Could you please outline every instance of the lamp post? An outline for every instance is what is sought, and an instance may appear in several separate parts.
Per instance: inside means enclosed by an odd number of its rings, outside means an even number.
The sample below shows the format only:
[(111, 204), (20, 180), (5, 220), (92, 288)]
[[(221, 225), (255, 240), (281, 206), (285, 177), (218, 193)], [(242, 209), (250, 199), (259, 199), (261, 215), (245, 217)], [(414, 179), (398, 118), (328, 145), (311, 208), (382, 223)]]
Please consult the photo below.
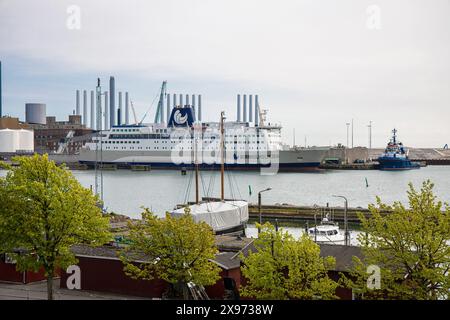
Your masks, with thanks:
[(369, 128), (369, 152), (372, 147), (372, 121), (369, 121), (368, 130)]
[[(258, 192), (258, 203), (259, 219), (259, 224), (262, 225), (262, 221), (261, 204), (261, 193), (268, 191), (269, 191), (273, 188), (267, 188), (263, 190)], [(258, 236), (259, 234), (261, 229), (262, 228), (258, 227)]]
[(333, 195), (333, 197), (336, 197), (344, 199), (345, 203), (344, 212), (344, 219), (345, 237), (345, 245), (348, 246), (349, 244), (349, 238), (348, 223), (347, 218), (348, 202), (347, 198), (343, 196), (337, 195)]

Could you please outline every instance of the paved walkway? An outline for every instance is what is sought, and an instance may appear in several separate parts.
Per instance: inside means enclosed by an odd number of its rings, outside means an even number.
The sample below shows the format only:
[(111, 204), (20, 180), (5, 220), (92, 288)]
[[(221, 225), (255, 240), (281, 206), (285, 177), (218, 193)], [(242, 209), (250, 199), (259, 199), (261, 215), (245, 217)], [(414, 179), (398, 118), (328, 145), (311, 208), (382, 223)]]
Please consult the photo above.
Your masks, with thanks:
[[(47, 290), (46, 281), (27, 284), (21, 284), (0, 282), (0, 300), (47, 300)], [(97, 292), (63, 289), (59, 288), (59, 280), (55, 278), (54, 285), (54, 299), (57, 300), (146, 300), (146, 298), (113, 294)]]

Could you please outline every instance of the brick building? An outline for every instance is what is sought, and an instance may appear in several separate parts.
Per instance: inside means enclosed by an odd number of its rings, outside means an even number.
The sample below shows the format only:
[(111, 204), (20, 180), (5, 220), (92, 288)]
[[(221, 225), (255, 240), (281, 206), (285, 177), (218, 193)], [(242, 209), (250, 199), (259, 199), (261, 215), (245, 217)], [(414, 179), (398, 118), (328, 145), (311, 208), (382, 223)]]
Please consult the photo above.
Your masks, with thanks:
[[(70, 131), (74, 132), (73, 137), (75, 137), (68, 142), (65, 152), (69, 154), (77, 153), (87, 140), (89, 140), (93, 130), (85, 127), (86, 126), (82, 124), (80, 115), (69, 115), (68, 121), (56, 121), (56, 117), (52, 116), (46, 116), (46, 125), (40, 124), (29, 124), (30, 127), (34, 129), (35, 147), (35, 151), (39, 153), (52, 153), (57, 151), (60, 143), (64, 141), (68, 135)], [(87, 139), (80, 139), (83, 135)]]

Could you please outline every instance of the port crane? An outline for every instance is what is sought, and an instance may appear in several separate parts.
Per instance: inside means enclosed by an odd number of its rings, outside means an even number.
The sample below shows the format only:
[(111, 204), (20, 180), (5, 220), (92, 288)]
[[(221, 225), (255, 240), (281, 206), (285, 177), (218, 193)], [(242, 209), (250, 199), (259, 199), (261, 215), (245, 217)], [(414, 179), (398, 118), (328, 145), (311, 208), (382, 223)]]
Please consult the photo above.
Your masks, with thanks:
[(56, 152), (56, 154), (62, 154), (66, 149), (68, 145), (74, 137), (75, 131), (71, 130), (67, 133), (67, 134), (65, 138), (59, 143), (58, 148)]

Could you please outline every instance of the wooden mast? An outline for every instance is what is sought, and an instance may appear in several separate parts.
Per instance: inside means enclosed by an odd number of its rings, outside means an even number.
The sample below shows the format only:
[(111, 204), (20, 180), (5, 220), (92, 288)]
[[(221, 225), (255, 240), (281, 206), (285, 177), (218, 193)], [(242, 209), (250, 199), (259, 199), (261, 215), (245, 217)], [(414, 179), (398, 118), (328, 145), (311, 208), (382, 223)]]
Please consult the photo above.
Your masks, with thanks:
[(221, 114), (221, 120), (220, 125), (221, 125), (220, 129), (221, 133), (221, 177), (221, 201), (224, 201), (224, 121), (225, 117), (224, 115), (224, 111), (222, 111)]
[(194, 153), (195, 161), (195, 177), (196, 195), (196, 204), (199, 204), (199, 168), (197, 156), (197, 142), (198, 137), (196, 137), (195, 132), (195, 128), (194, 131), (194, 140), (195, 146), (194, 144), (194, 149), (195, 155)]

